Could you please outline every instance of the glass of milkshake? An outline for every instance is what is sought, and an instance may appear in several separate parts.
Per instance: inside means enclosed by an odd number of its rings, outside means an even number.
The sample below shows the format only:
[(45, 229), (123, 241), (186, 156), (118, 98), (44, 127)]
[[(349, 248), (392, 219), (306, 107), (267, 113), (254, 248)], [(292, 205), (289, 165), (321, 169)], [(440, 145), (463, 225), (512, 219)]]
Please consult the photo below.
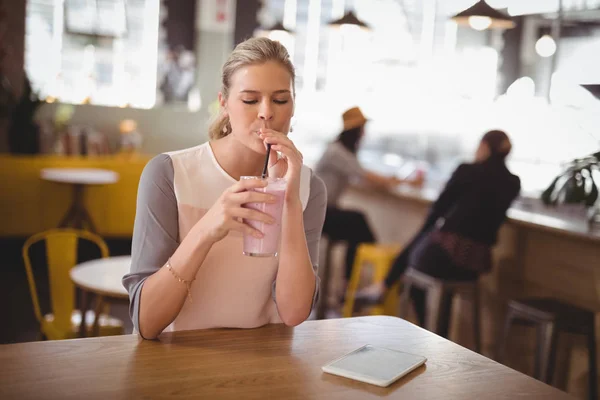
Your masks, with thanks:
[(267, 193), (275, 196), (278, 200), (274, 203), (247, 203), (241, 206), (247, 208), (256, 210), (270, 215), (275, 219), (275, 223), (269, 224), (254, 220), (248, 220), (244, 219), (244, 223), (262, 232), (264, 236), (260, 238), (244, 234), (243, 239), (243, 254), (248, 256), (261, 257), (274, 257), (278, 255), (280, 240), (282, 215), (286, 183), (285, 178), (276, 178), (268, 177), (264, 178), (255, 176), (243, 176), (239, 179), (265, 179), (268, 183), (266, 187), (262, 188), (253, 189), (254, 191)]

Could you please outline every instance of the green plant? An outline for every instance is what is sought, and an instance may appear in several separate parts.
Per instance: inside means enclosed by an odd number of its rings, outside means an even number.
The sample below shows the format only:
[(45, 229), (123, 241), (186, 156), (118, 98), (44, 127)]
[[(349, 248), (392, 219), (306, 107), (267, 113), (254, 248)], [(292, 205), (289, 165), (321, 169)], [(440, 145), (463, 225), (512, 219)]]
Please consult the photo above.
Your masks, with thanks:
[(6, 68), (6, 63), (10, 55), (8, 43), (8, 31), (7, 14), (5, 8), (4, 0), (0, 0), (0, 119), (5, 119), (9, 118), (15, 106), (16, 100), (13, 87), (5, 72)]
[(547, 189), (542, 193), (541, 198), (544, 204), (553, 206), (560, 203), (573, 204), (582, 204), (588, 207), (593, 207), (596, 203), (599, 197), (598, 183), (594, 180), (594, 173), (600, 173), (600, 151), (580, 159), (576, 159), (572, 161), (566, 166), (564, 171), (556, 177)]
[(8, 140), (11, 153), (16, 154), (36, 154), (39, 150), (39, 139), (38, 137), (39, 129), (34, 119), (36, 111), (43, 103), (34, 92), (26, 75), (25, 74), (24, 81), (23, 92), (13, 111), (10, 125), (8, 133)]

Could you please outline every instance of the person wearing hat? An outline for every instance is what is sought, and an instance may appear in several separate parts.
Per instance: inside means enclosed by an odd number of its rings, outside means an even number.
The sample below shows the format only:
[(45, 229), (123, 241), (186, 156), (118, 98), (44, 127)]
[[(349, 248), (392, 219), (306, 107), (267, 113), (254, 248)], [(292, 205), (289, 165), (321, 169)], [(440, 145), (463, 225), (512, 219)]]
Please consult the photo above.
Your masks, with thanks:
[(315, 168), (315, 173), (324, 181), (327, 191), (327, 208), (323, 232), (330, 240), (343, 241), (348, 244), (345, 265), (345, 277), (346, 283), (350, 277), (358, 244), (371, 243), (376, 240), (364, 214), (358, 211), (341, 209), (338, 205), (338, 200), (351, 181), (355, 179), (360, 179), (379, 187), (389, 188), (405, 181), (394, 177), (384, 176), (365, 170), (359, 162), (356, 154), (368, 120), (358, 107), (353, 107), (343, 113), (343, 130), (327, 148)]
[[(476, 280), (482, 274), (489, 272), (492, 267), (491, 258), (491, 249), (496, 241), (498, 232), (506, 217), (507, 211), (520, 191), (520, 179), (508, 170), (505, 160), (511, 150), (511, 143), (506, 133), (499, 130), (492, 130), (483, 135), (476, 152), (474, 162), (460, 164), (454, 172), (437, 199), (430, 208), (429, 213), (421, 229), (413, 239), (396, 258), (384, 282), (373, 284), (359, 291), (356, 297), (367, 302), (380, 302), (385, 294), (404, 273), (408, 267), (440, 279), (459, 281)], [(411, 297), (419, 321), (422, 327), (425, 321), (426, 301), (425, 294), (422, 290), (412, 287)], [(449, 320), (441, 321), (440, 335), (447, 338)], [(451, 315), (448, 307), (439, 314), (445, 317)], [(446, 306), (451, 308), (451, 301), (445, 301)]]

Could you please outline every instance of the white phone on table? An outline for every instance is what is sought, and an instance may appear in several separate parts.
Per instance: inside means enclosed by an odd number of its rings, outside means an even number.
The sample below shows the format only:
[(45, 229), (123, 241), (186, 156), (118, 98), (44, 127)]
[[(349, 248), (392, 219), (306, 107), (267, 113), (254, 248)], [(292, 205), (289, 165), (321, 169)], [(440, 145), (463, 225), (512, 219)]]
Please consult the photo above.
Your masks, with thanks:
[(385, 348), (375, 347), (371, 345), (366, 345), (341, 357), (322, 367), (324, 372), (363, 382), (383, 387), (387, 387), (394, 382), (424, 364), (427, 360), (425, 357)]

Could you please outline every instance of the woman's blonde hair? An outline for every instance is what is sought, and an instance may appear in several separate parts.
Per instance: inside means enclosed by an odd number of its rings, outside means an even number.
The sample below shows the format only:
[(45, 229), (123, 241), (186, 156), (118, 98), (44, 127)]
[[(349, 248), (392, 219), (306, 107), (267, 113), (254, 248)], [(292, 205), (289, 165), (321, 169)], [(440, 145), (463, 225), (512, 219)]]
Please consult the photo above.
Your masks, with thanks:
[[(231, 78), (239, 69), (250, 65), (263, 64), (270, 61), (274, 61), (280, 63), (290, 74), (292, 80), (293, 90), (293, 94), (295, 94), (295, 70), (287, 50), (280, 42), (275, 41), (262, 37), (260, 38), (251, 38), (237, 45), (223, 66), (222, 71), (222, 87), (221, 91), (224, 98), (228, 99)], [(223, 138), (231, 133), (231, 125), (228, 117), (220, 111), (209, 127), (209, 138), (213, 140)]]

